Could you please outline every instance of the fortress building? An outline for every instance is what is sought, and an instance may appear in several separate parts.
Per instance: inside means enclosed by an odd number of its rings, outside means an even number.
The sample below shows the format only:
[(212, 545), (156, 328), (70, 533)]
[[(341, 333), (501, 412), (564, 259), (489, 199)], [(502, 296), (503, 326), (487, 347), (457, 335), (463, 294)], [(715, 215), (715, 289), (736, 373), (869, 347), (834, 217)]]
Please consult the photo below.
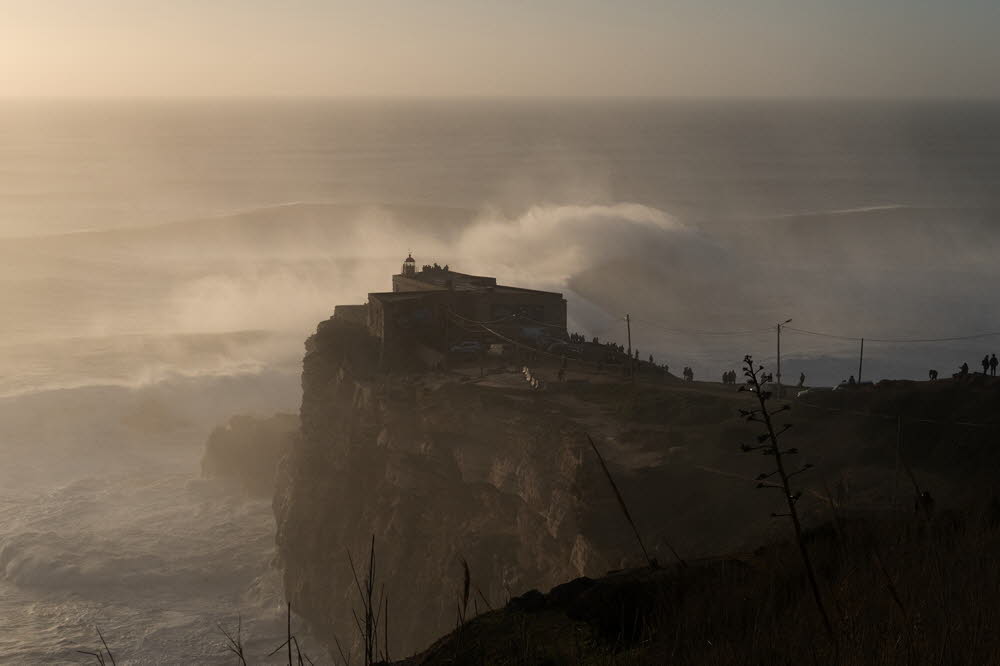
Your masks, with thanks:
[(412, 343), (446, 352), (455, 343), (468, 340), (501, 341), (505, 338), (521, 341), (566, 337), (567, 304), (561, 293), (541, 291), (497, 284), (496, 278), (455, 272), (447, 266), (425, 265), (418, 271), (414, 258), (410, 254), (403, 262), (401, 272), (392, 276), (392, 292), (369, 292), (367, 304), (362, 306), (337, 306), (335, 316), (349, 319), (366, 326), (370, 334), (379, 339), (385, 347), (406, 347)]

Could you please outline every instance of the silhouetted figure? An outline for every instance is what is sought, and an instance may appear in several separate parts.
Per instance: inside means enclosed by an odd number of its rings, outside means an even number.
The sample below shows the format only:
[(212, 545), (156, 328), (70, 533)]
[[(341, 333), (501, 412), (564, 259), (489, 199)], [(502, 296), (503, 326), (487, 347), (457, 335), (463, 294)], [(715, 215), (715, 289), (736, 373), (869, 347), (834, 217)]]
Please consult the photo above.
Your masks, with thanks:
[(983, 370), (983, 376), (987, 376), (989, 371), (990, 365), (990, 359), (988, 355), (982, 359), (981, 363)]
[(723, 385), (728, 385), (729, 383), (729, 372), (725, 371), (722, 376), (722, 381)]
[(803, 371), (802, 373), (801, 371), (799, 379), (798, 388), (803, 388), (806, 378)]
[(857, 382), (856, 383), (855, 376), (851, 375), (848, 380), (848, 385), (851, 386), (855, 386)]
[(654, 358), (652, 354), (650, 354), (648, 358), (648, 362), (652, 365), (654, 364)]
[(963, 363), (960, 367), (960, 371), (959, 376), (964, 377), (968, 376), (969, 372), (969, 367), (967, 363), (963, 362)]
[(938, 371), (933, 369), (929, 370), (929, 380), (932, 381), (936, 381), (938, 378)]
[(999, 362), (995, 353), (991, 355), (990, 361), (991, 375), (995, 377)]

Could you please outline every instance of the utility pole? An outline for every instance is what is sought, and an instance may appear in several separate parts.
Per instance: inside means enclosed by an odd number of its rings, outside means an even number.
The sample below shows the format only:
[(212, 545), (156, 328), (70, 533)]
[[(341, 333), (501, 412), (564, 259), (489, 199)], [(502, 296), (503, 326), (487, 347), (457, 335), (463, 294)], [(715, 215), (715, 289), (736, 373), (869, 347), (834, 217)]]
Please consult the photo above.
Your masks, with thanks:
[(788, 319), (781, 323), (777, 324), (777, 369), (776, 367), (777, 375), (777, 394), (778, 398), (783, 398), (781, 376), (781, 328), (792, 321), (792, 319)]
[(629, 374), (633, 383), (635, 382), (632, 352), (631, 335), (630, 314), (626, 314), (625, 320), (627, 325), (627, 339), (628, 345), (627, 350)]
[(864, 352), (864, 338), (861, 338), (860, 355), (859, 364), (859, 368), (857, 382), (860, 386), (862, 379), (862, 375)]

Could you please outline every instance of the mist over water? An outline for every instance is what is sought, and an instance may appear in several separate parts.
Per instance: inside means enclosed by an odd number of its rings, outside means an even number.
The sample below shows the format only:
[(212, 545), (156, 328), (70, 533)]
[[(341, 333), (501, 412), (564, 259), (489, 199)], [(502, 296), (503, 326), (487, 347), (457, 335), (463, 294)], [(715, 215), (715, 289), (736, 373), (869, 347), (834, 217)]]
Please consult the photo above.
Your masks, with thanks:
[[(198, 478), (198, 462), (207, 433), (236, 412), (295, 411), (303, 341), (337, 303), (363, 303), (368, 291), (386, 290), (405, 253), (520, 286), (562, 290), (568, 298), (572, 329), (624, 343), (623, 314), (632, 314), (634, 346), (676, 370), (690, 364), (699, 378), (715, 378), (749, 353), (773, 358), (775, 323), (790, 318), (804, 330), (873, 338), (953, 337), (1000, 329), (995, 297), (1000, 231), (1000, 106), (980, 103), (486, 101), (466, 102), (3, 102), (0, 106), (0, 446), (0, 615), (17, 630), (1, 639), (0, 652), (16, 661), (59, 660), (93, 644), (95, 624), (116, 636), (122, 655), (176, 663), (226, 658), (213, 623), (243, 613), (257, 642), (280, 636), (281, 590), (268, 564), (274, 536), (270, 507)], [(942, 344), (866, 344), (865, 378), (925, 377), (930, 366), (947, 374), (1000, 346), (1000, 337)], [(784, 376), (832, 384), (857, 372), (857, 343), (788, 332), (782, 339)]]

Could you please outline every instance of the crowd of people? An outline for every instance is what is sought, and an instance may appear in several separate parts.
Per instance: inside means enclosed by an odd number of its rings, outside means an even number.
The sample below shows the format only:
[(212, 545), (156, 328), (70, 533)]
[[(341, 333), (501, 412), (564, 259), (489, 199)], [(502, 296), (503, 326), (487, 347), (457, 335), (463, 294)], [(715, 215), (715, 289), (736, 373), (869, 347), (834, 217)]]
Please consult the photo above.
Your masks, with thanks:
[[(982, 375), (995, 377), (997, 374), (997, 368), (1000, 363), (995, 353), (986, 355), (981, 359)], [(963, 362), (959, 369), (959, 372), (953, 376), (957, 378), (965, 377), (970, 374), (970, 368), (968, 363)], [(936, 380), (938, 376), (937, 370), (929, 370), (929, 377), (931, 381)]]
[(996, 376), (997, 368), (999, 362), (996, 355), (995, 352), (992, 356), (988, 355), (982, 359), (981, 363), (984, 375)]

